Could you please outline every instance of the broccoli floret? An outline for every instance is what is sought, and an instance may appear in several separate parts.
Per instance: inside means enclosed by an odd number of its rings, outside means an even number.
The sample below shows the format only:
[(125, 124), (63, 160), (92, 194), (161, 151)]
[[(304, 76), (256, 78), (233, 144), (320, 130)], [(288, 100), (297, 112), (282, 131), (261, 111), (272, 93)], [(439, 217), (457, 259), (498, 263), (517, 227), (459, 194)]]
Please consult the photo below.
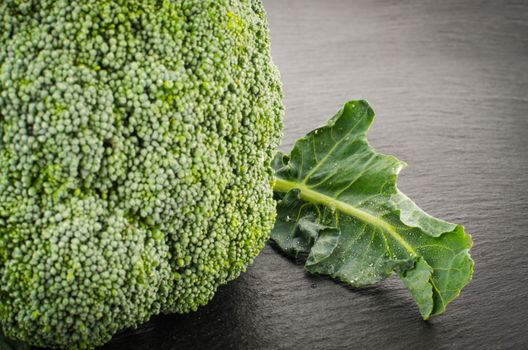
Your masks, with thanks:
[(281, 136), (282, 94), (278, 72), (271, 61), (266, 17), (259, 0), (5, 0), (0, 2), (0, 333), (39, 346), (88, 349), (103, 344), (121, 329), (138, 326), (157, 313), (188, 312), (209, 302), (218, 286), (237, 277), (260, 251), (268, 237), (276, 214), (270, 184), (272, 173), (269, 163)]

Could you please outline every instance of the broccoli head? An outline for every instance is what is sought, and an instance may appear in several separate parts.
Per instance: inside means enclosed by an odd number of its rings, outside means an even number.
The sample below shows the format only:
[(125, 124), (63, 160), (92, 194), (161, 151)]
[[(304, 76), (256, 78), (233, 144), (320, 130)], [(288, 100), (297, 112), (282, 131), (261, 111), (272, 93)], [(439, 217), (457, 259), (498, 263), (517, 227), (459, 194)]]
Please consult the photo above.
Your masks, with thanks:
[(108, 341), (118, 330), (137, 326), (157, 313), (188, 312), (209, 302), (218, 286), (237, 277), (260, 251), (268, 237), (275, 217), (275, 205), (272, 197), (270, 161), (281, 136), (282, 94), (278, 72), (271, 61), (266, 18), (260, 0), (5, 0), (0, 3), (0, 329), (6, 336), (40, 346), (59, 348), (92, 348)]

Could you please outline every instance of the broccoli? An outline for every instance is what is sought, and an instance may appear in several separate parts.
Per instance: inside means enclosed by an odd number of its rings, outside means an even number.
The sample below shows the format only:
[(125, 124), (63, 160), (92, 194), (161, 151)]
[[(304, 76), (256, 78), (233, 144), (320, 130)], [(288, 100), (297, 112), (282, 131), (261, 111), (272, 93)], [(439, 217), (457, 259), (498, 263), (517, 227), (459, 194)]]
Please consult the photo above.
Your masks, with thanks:
[(158, 313), (189, 312), (210, 301), (218, 286), (236, 278), (262, 249), (275, 220), (275, 205), (272, 195), (270, 162), (281, 136), (283, 106), (279, 74), (270, 57), (268, 27), (260, 0), (5, 0), (0, 3), (0, 334), (38, 346), (89, 349), (105, 343), (119, 330), (137, 326)]

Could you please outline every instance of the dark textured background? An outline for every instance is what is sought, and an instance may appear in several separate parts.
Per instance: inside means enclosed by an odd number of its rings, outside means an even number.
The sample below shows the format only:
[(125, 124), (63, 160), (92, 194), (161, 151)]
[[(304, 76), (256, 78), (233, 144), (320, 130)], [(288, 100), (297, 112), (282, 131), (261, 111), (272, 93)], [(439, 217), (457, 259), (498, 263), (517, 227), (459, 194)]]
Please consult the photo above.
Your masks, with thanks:
[(385, 348), (398, 349), (424, 347), (431, 349), (443, 348), (528, 349), (528, 1), (503, 1), (279, 0), (265, 0), (270, 22), (273, 54), (283, 76), (286, 106), (284, 148), (288, 150), (293, 141), (324, 122), (348, 99), (367, 98), (378, 114), (369, 139), (380, 151), (395, 155), (411, 164), (400, 177), (400, 188), (431, 214), (464, 225), (475, 241), (472, 254), (476, 262), (474, 279), (442, 316), (423, 322), (409, 293), (395, 277), (377, 287), (354, 290), (320, 277), (307, 275), (302, 267), (281, 256), (268, 245), (245, 275), (221, 289), (211, 303), (194, 314), (158, 317), (134, 334), (120, 335), (103, 350), (168, 349), (294, 349)]

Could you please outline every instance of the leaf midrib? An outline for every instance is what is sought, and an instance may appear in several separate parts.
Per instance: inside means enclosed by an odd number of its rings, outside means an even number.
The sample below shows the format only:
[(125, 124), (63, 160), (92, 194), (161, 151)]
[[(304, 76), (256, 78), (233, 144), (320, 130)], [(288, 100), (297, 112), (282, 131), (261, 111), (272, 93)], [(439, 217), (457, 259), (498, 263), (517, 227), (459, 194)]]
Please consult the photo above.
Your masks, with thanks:
[(286, 193), (293, 189), (299, 189), (301, 199), (305, 200), (311, 203), (324, 205), (338, 210), (343, 213), (356, 218), (368, 224), (379, 228), (391, 235), (408, 253), (414, 256), (418, 255), (414, 249), (397, 231), (394, 226), (379, 218), (354, 206), (316, 191), (302, 183), (286, 180), (276, 177), (273, 186), (274, 191)]

